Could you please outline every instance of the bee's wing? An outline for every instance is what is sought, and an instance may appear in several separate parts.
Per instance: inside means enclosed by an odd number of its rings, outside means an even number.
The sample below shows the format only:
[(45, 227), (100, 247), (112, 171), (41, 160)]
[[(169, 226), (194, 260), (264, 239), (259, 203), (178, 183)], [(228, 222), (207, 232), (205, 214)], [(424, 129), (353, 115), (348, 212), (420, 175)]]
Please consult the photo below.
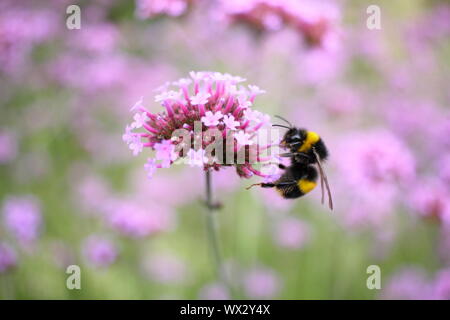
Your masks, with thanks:
[(319, 169), (319, 173), (321, 177), (322, 197), (322, 204), (323, 202), (323, 182), (325, 182), (326, 190), (327, 188), (329, 207), (332, 211), (333, 209), (333, 202), (329, 185), (327, 177), (323, 169), (320, 158), (314, 148), (312, 148), (314, 154), (316, 158), (318, 167)]

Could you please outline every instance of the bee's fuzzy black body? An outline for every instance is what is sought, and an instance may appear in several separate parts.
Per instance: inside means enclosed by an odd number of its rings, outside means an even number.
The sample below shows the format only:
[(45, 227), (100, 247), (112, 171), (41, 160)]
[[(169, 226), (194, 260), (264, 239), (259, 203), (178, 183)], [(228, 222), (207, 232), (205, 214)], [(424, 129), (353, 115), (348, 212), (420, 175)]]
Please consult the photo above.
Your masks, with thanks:
[(318, 154), (320, 161), (325, 161), (329, 156), (328, 150), (320, 136), (316, 133), (305, 129), (292, 127), (285, 134), (280, 144), (288, 149), (289, 149), (292, 154), (292, 162), (297, 162), (306, 164), (312, 164), (317, 163), (317, 159), (314, 153), (314, 151)]
[(293, 163), (291, 166), (287, 167), (280, 165), (280, 168), (285, 170), (283, 174), (279, 179), (272, 183), (262, 183), (260, 187), (267, 188), (271, 188), (275, 187), (282, 197), (289, 199), (293, 199), (298, 198), (304, 195), (313, 189), (316, 185), (318, 175), (317, 171), (314, 167), (310, 165), (306, 165), (299, 163)]
[[(279, 125), (274, 125), (288, 129), (280, 143), (280, 146), (290, 151), (281, 155), (291, 159), (291, 164), (288, 168), (283, 165), (279, 165), (280, 168), (285, 170), (281, 177), (277, 180), (271, 183), (265, 183), (257, 184), (264, 188), (275, 188), (285, 199), (293, 199), (301, 197), (315, 188), (317, 184), (317, 180), (320, 172), (322, 191), (322, 204), (323, 202), (323, 184), (325, 183), (328, 192), (329, 204), (331, 210), (333, 205), (329, 188), (328, 181), (322, 167), (321, 162), (327, 160), (329, 154), (324, 142), (317, 133), (300, 128), (293, 127), (288, 121), (278, 116), (282, 120), (289, 124), (289, 126)], [(316, 168), (316, 164), (319, 170), (319, 174)]]

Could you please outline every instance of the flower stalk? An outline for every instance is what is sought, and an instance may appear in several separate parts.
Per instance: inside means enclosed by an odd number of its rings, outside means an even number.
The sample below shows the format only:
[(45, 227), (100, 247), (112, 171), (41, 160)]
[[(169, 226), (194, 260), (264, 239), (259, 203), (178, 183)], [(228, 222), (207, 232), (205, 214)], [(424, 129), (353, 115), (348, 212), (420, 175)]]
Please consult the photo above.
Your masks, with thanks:
[(206, 202), (207, 211), (206, 216), (206, 226), (208, 238), (208, 241), (212, 256), (214, 261), (217, 277), (227, 284), (225, 274), (222, 263), (222, 258), (218, 242), (218, 238), (216, 226), (216, 213), (218, 206), (213, 202), (212, 191), (212, 181), (210, 169), (205, 172), (205, 180)]

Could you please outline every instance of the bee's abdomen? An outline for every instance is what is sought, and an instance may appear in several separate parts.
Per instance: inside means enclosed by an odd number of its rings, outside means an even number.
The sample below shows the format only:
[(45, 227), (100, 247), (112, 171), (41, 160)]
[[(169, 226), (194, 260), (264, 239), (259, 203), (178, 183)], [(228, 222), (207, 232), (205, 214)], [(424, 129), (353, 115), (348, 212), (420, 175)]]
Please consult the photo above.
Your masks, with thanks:
[(302, 195), (308, 193), (313, 190), (316, 186), (317, 184), (315, 181), (306, 179), (302, 179), (298, 181), (297, 186), (300, 191), (301, 191)]
[(299, 188), (298, 185), (292, 184), (294, 185), (284, 186), (277, 186), (276, 189), (280, 195), (284, 198), (289, 199), (293, 199), (298, 198), (304, 195)]

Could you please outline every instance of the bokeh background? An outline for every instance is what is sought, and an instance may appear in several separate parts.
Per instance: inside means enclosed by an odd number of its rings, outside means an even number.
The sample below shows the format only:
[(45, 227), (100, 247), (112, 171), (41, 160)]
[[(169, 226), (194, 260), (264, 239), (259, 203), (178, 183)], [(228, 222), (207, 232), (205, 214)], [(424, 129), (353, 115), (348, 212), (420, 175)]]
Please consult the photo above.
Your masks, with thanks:
[[(232, 1), (183, 0), (89, 1), (0, 1), (0, 299), (192, 299), (243, 298), (310, 299), (450, 299), (450, 2), (429, 0), (363, 1), (252, 0)], [(130, 108), (141, 96), (153, 112), (161, 108), (153, 99), (155, 89), (167, 82), (188, 76), (189, 71), (210, 70), (242, 76), (267, 91), (254, 102), (257, 109), (272, 115), (279, 114), (298, 124), (321, 133), (332, 154), (326, 166), (336, 206), (332, 213), (320, 203), (320, 190), (297, 201), (282, 200), (274, 190), (244, 189), (259, 179), (240, 181), (232, 167), (213, 175), (214, 198), (224, 205), (217, 215), (220, 244), (233, 290), (217, 279), (205, 229), (204, 187), (201, 169), (186, 166), (160, 170), (148, 181), (143, 166), (147, 155), (133, 157), (121, 137), (125, 126), (131, 120)], [(72, 264), (81, 266), (81, 290), (66, 289), (66, 267)], [(66, 29), (66, 7), (77, 3), (81, 9), (81, 30)], [(366, 7), (374, 4), (381, 8), (381, 30), (368, 30)], [(368, 265), (381, 267), (381, 290), (369, 290), (366, 286)]]

